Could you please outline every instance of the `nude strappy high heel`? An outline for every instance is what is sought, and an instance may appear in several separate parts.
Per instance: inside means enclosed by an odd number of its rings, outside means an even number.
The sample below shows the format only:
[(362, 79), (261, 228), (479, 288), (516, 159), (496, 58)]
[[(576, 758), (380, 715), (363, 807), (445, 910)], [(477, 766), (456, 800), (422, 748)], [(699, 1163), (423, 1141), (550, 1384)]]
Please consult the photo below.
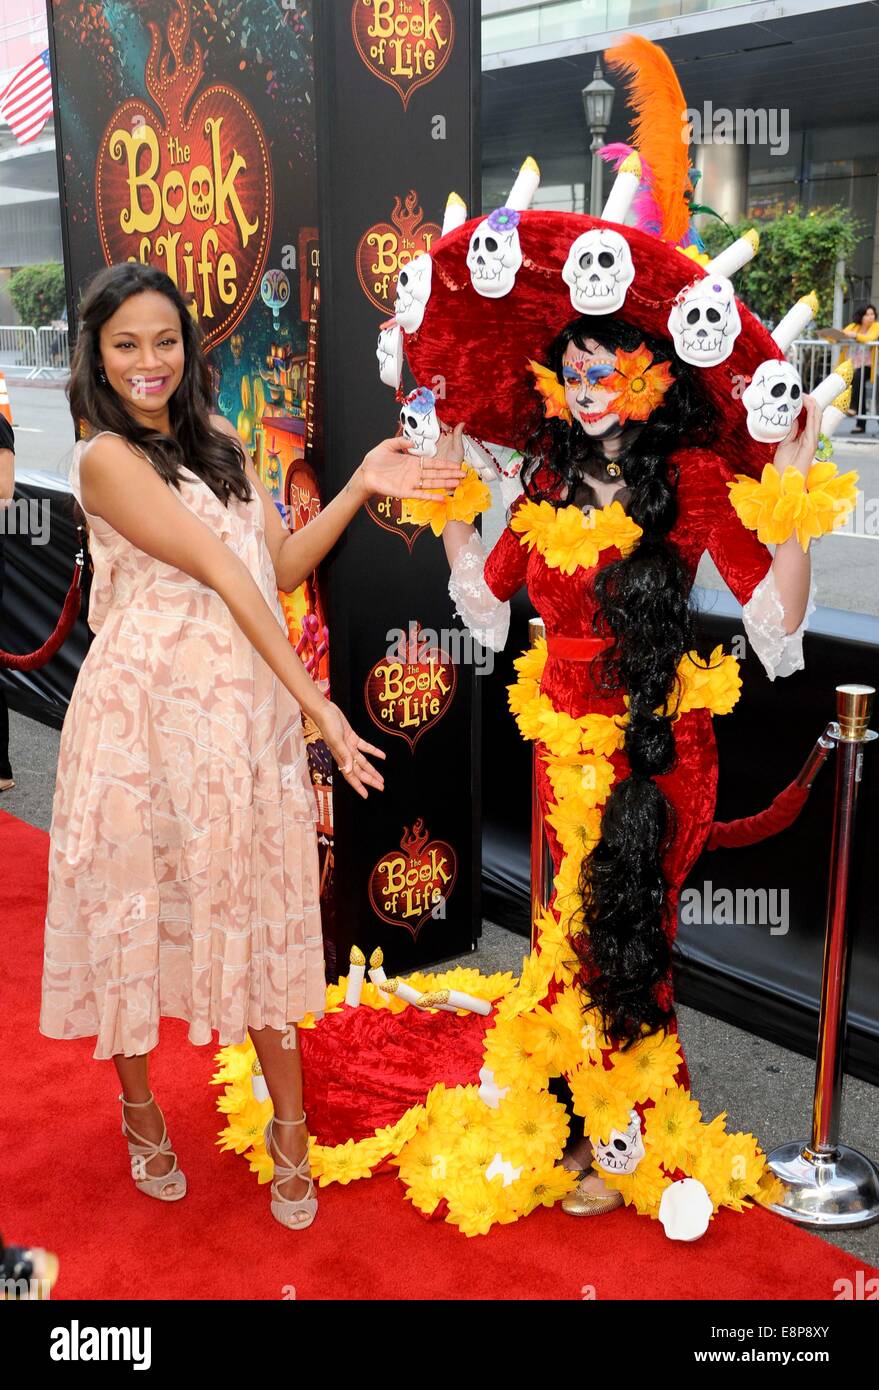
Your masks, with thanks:
[[(314, 1192), (314, 1183), (310, 1172), (308, 1146), (299, 1163), (289, 1166), (274, 1159), (274, 1177), (271, 1189), (271, 1211), (276, 1220), (288, 1229), (303, 1229), (312, 1223), (316, 1215), (318, 1202)], [(293, 1176), (309, 1183), (305, 1197), (297, 1199), (285, 1198), (277, 1189), (277, 1184)], [(264, 1129), (264, 1139), (267, 1154), (272, 1157), (271, 1147), (274, 1123), (289, 1125), (304, 1125), (306, 1120), (304, 1113), (299, 1119), (291, 1121), (279, 1120), (272, 1116)], [(307, 1219), (295, 1219), (298, 1213), (304, 1213)]]
[[(128, 1140), (128, 1147), (131, 1158), (141, 1158), (144, 1171), (149, 1160), (159, 1155), (174, 1154), (174, 1166), (165, 1174), (134, 1179), (132, 1166), (132, 1176), (138, 1189), (150, 1196), (167, 1202), (179, 1200), (186, 1195), (187, 1185), (185, 1176), (177, 1164), (177, 1155), (171, 1148), (163, 1116), (163, 1133), (160, 1143), (145, 1139), (130, 1128), (125, 1120), (123, 1111), (122, 1133)], [(125, 1106), (144, 1108), (154, 1102), (152, 1092), (145, 1102), (133, 1102), (126, 1100), (122, 1093), (118, 1098)], [(165, 1190), (172, 1185), (180, 1185), (181, 1191), (171, 1193)], [(129, 1136), (139, 1142), (131, 1143)]]

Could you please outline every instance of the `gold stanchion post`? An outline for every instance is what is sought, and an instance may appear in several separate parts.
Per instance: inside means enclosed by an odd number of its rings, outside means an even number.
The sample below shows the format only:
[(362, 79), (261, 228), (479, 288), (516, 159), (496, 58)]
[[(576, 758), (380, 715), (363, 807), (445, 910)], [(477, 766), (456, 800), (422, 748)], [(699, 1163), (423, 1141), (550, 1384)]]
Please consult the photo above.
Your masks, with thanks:
[(837, 754), (833, 833), (831, 849), (811, 1139), (784, 1144), (768, 1154), (767, 1165), (784, 1186), (785, 1194), (771, 1209), (803, 1226), (840, 1229), (865, 1226), (879, 1220), (879, 1168), (865, 1155), (839, 1142), (850, 947), (850, 937), (846, 929), (846, 912), (857, 796), (861, 780), (865, 745), (879, 736), (868, 728), (875, 692), (874, 687), (850, 684), (836, 687), (838, 721), (828, 727), (827, 734), (834, 742)]

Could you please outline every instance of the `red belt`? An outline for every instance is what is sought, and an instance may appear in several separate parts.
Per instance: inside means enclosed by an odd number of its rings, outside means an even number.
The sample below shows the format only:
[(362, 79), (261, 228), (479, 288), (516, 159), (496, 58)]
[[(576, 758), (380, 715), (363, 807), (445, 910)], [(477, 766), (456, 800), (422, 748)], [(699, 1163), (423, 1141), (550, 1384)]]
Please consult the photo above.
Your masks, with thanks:
[(590, 636), (577, 636), (553, 633), (548, 633), (547, 638), (547, 656), (564, 659), (587, 661), (592, 659), (612, 644), (613, 639)]

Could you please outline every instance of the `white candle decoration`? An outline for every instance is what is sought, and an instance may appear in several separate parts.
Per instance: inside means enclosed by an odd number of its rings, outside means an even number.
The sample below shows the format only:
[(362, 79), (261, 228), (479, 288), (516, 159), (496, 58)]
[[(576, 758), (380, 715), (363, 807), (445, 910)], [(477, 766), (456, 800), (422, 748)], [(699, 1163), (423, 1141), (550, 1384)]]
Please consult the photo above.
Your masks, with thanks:
[(396, 977), (387, 980), (379, 986), (382, 991), (389, 994), (393, 994), (410, 1004), (420, 1004), (424, 997), (422, 993)]
[(642, 174), (641, 160), (636, 152), (625, 158), (617, 171), (615, 180), (601, 214), (602, 220), (624, 224), (640, 185)]
[(383, 967), (383, 953), (381, 948), (376, 948), (372, 953), (369, 960), (370, 967), (368, 973), (370, 981), (378, 987), (388, 979)]
[(251, 1077), (252, 1092), (255, 1100), (262, 1102), (270, 1098), (270, 1094), (258, 1058), (252, 1064)]
[(756, 253), (759, 245), (759, 236), (755, 229), (751, 229), (706, 264), (705, 271), (707, 277), (722, 276), (728, 278), (750, 261)]
[(529, 156), (523, 164), (507, 200), (505, 206), (520, 212), (528, 209), (531, 205), (534, 194), (539, 186), (540, 180), (540, 170), (535, 160)]
[(422, 1007), (435, 1008), (451, 1011), (465, 1010), (487, 1016), (491, 1011), (491, 1003), (463, 992), (444, 988), (423, 996)]
[(354, 1008), (358, 1007), (360, 1003), (366, 963), (365, 957), (355, 944), (351, 948), (349, 958), (349, 971), (345, 999), (345, 1004)]
[(822, 411), (828, 406), (848, 388), (849, 384), (844, 378), (839, 369), (837, 369), (819, 383), (811, 393), (812, 396)]
[(452, 191), (447, 201), (442, 228), (442, 237), (460, 226), (467, 220), (467, 208), (463, 199), (456, 193)]
[(818, 312), (819, 302), (814, 290), (801, 297), (782, 319), (771, 334), (773, 340), (783, 352), (787, 351), (795, 339), (799, 337)]

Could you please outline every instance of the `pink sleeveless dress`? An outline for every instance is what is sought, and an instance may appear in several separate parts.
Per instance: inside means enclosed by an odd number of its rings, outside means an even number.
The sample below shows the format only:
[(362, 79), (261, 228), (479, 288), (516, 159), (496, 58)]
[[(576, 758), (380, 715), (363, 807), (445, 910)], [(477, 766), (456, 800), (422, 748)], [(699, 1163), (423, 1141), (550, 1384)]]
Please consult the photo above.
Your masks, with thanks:
[[(325, 1006), (325, 977), (319, 896), (318, 810), (308, 770), (300, 707), (245, 636), (215, 591), (136, 548), (101, 518), (87, 513), (94, 570), (88, 621), (96, 637), (83, 661), (62, 728), (51, 827), (40, 1032), (52, 1038), (96, 1037), (95, 1059), (144, 1054), (157, 1045), (161, 1015), (187, 1020), (193, 1044), (244, 1042), (248, 1029), (279, 1029)], [(204, 481), (187, 468), (178, 491), (179, 499), (239, 555), (286, 632), (258, 494), (223, 505)], [(86, 440), (75, 447), (69, 482), (81, 506), (79, 467)]]

